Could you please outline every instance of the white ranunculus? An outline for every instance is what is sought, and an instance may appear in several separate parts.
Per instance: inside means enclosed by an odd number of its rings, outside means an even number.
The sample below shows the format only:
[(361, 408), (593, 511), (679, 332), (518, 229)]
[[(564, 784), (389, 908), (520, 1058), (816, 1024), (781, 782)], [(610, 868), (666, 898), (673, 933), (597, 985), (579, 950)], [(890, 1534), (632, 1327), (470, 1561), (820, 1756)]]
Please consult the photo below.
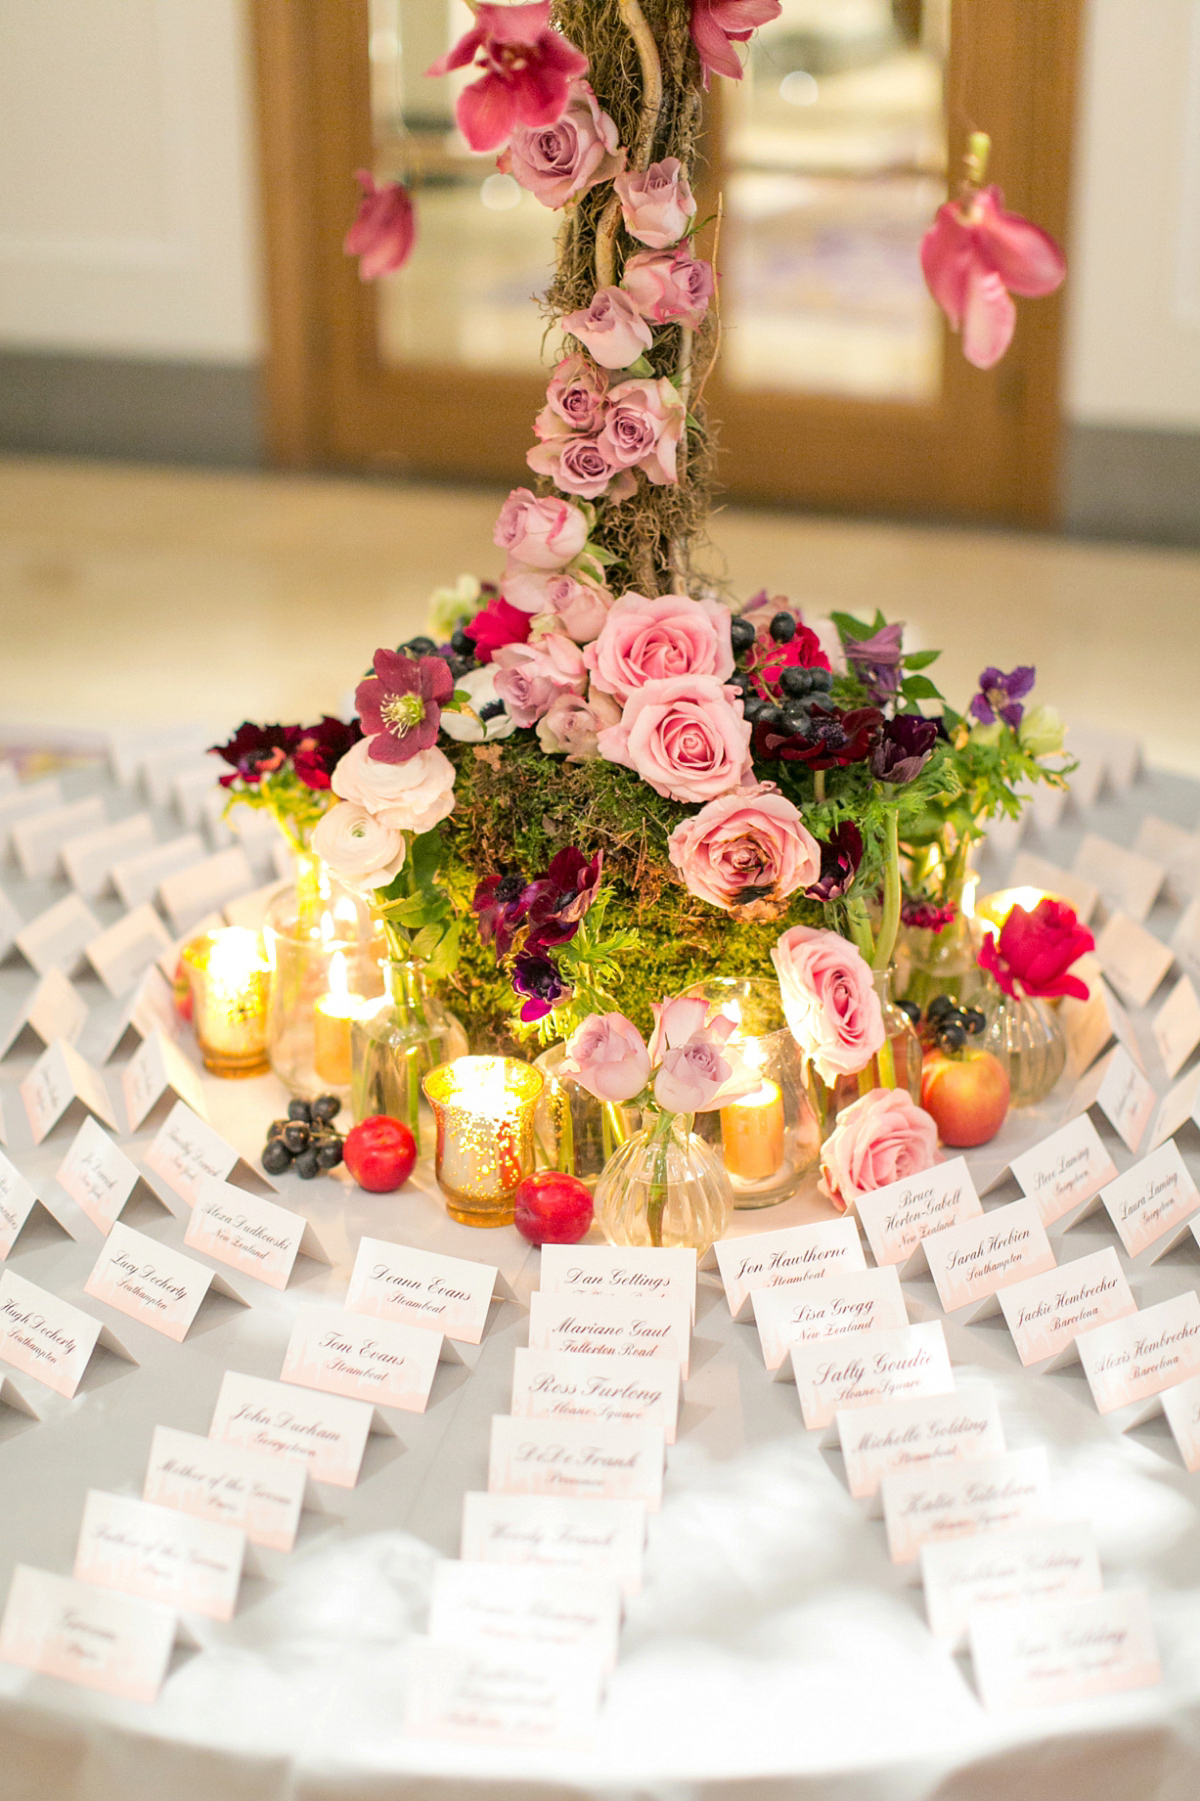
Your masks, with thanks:
[(1064, 748), (1064, 728), (1061, 718), (1054, 707), (1047, 705), (1040, 705), (1025, 712), (1018, 728), (1018, 738), (1023, 749), (1033, 758), (1060, 753)]
[(387, 825), (356, 802), (341, 801), (322, 817), (313, 833), (312, 847), (344, 886), (363, 893), (388, 886), (404, 865), (407, 846), (402, 831)]
[[(515, 722), (506, 710), (492, 716), (482, 723), (469, 713), (449, 711), (443, 707), (439, 724), (446, 735), (458, 742), (475, 743), (505, 738), (515, 729)], [(467, 692), (470, 706), (477, 715), (483, 707), (501, 699), (495, 689), (496, 666), (488, 663), (456, 679), (455, 688)]]
[(434, 746), (401, 763), (388, 763), (370, 757), (371, 737), (359, 741), (337, 764), (332, 779), (333, 791), (344, 800), (357, 803), (387, 827), (419, 834), (429, 830), (453, 811), (455, 769), (445, 754)]

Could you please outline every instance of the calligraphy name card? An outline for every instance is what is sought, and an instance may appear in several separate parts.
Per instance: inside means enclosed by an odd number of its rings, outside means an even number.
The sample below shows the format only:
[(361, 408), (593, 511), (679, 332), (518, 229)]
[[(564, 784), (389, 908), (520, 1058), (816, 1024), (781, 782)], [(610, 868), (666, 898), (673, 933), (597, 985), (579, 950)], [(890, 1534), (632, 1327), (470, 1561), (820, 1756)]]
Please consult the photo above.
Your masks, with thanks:
[(695, 1314), (697, 1257), (693, 1249), (682, 1247), (675, 1248), (547, 1245), (541, 1248), (540, 1288), (543, 1293), (579, 1296), (614, 1294), (638, 1299), (680, 1296), (687, 1300), (690, 1321), (694, 1324)]
[(736, 1321), (752, 1318), (750, 1295), (757, 1290), (808, 1282), (828, 1274), (863, 1270), (867, 1267), (855, 1220), (849, 1217), (718, 1241), (714, 1250), (731, 1314)]
[(238, 1163), (238, 1153), (185, 1103), (178, 1101), (142, 1157), (145, 1167), (159, 1177), (171, 1191), (190, 1207), (194, 1205), (205, 1179), (224, 1180)]
[(73, 1574), (79, 1580), (225, 1622), (233, 1618), (245, 1551), (245, 1534), (240, 1528), (216, 1523), (149, 1502), (92, 1489), (86, 1497)]
[(1193, 977), (1200, 977), (1200, 899), (1190, 901), (1184, 910), (1170, 940), (1171, 950), (1182, 967)]
[(133, 1191), (138, 1179), (137, 1167), (90, 1116), (84, 1122), (55, 1175), (55, 1181), (102, 1234), (107, 1236)]
[(925, 1241), (925, 1252), (943, 1310), (968, 1323), (1000, 1309), (996, 1294), (1008, 1284), (1055, 1268), (1055, 1256), (1034, 1200), (1027, 1197), (951, 1227)]
[(103, 1078), (70, 1044), (57, 1039), (46, 1050), (20, 1085), (19, 1090), (35, 1145), (40, 1144), (77, 1102), (115, 1131), (118, 1127)]
[(122, 1072), (122, 1089), (130, 1132), (138, 1130), (165, 1094), (183, 1102), (199, 1117), (206, 1111), (202, 1084), (198, 1072), (175, 1043), (157, 1030), (145, 1038)]
[(67, 1398), (73, 1397), (97, 1342), (127, 1358), (129, 1354), (103, 1327), (100, 1321), (8, 1269), (0, 1277), (0, 1359)]
[(315, 1393), (287, 1384), (229, 1371), (224, 1377), (208, 1435), (217, 1441), (303, 1465), (315, 1481), (345, 1488), (355, 1487), (374, 1413), (371, 1405), (355, 1400)]
[(1150, 1262), (1154, 1262), (1187, 1234), (1189, 1220), (1200, 1205), (1200, 1195), (1174, 1140), (1169, 1140), (1103, 1188), (1101, 1198), (1127, 1253), (1132, 1259), (1151, 1249)]
[(1200, 1376), (1193, 1376), (1162, 1392), (1161, 1399), (1164, 1412), (1186, 1468), (1193, 1473), (1200, 1469)]
[(282, 1369), (282, 1381), (399, 1410), (420, 1413), (426, 1410), (433, 1380), (446, 1341), (437, 1333), (397, 1321), (370, 1318), (331, 1308), (305, 1309), (294, 1326)]
[(1158, 1110), (1148, 1141), (1149, 1148), (1154, 1149), (1187, 1127), (1200, 1125), (1200, 1068), (1190, 1072), (1173, 1085), (1164, 1098)]
[(241, 1529), (252, 1544), (285, 1552), (293, 1549), (304, 1499), (307, 1476), (303, 1466), (160, 1425), (154, 1433), (142, 1499), (216, 1524)]
[(631, 1423), (645, 1420), (662, 1428), (667, 1444), (675, 1443), (680, 1395), (680, 1368), (678, 1362), (660, 1357), (651, 1358), (606, 1356), (520, 1347), (515, 1353), (511, 1414), (518, 1418), (593, 1420), (609, 1423)]
[(630, 1424), (494, 1416), (492, 1420), (488, 1480), (488, 1492), (533, 1495), (545, 1494), (586, 1499), (629, 1499), (642, 1501), (652, 1512), (660, 1508), (665, 1458), (665, 1442), (662, 1428), (644, 1421)]
[(811, 1343), (906, 1326), (908, 1317), (897, 1271), (892, 1265), (874, 1269), (829, 1275), (819, 1281), (796, 1287), (756, 1290), (752, 1302), (766, 1368), (776, 1372), (786, 1371), (783, 1380), (791, 1377), (788, 1353), (793, 1345)]
[(352, 1272), (346, 1304), (349, 1311), (421, 1327), (471, 1345), (481, 1342), (493, 1293), (511, 1293), (494, 1266), (364, 1236), (360, 1244)]
[(1137, 1152), (1156, 1112), (1157, 1098), (1155, 1091), (1124, 1048), (1118, 1045), (1079, 1083), (1068, 1104), (1068, 1117), (1075, 1117), (1097, 1106), (1130, 1151)]
[(1136, 1416), (1123, 1421), (1124, 1426), (1136, 1424), (1161, 1408), (1161, 1392), (1200, 1374), (1200, 1297), (1191, 1289), (1182, 1294), (1141, 1310), (1132, 1315), (1098, 1327), (1077, 1337), (1077, 1349), (1099, 1413), (1106, 1414), (1122, 1409), (1136, 1410)]
[(210, 1286), (245, 1305), (241, 1297), (198, 1261), (118, 1221), (113, 1225), (83, 1291), (176, 1342), (183, 1342)]
[(921, 1548), (920, 1558), (927, 1616), (932, 1635), (957, 1651), (965, 1642), (972, 1609), (1078, 1598), (1102, 1592), (1101, 1572), (1092, 1527), (1082, 1523), (1052, 1523), (974, 1538), (925, 1543)]
[(1085, 1111), (1010, 1163), (1011, 1172), (1025, 1194), (1034, 1200), (1042, 1224), (1047, 1227), (1073, 1214), (1072, 1224), (1097, 1204), (1100, 1189), (1117, 1175), (1117, 1167), (1104, 1146), (1089, 1115)]
[(1174, 1080), (1200, 1043), (1200, 999), (1189, 976), (1183, 974), (1177, 982), (1155, 1016), (1153, 1024), (1153, 1035), (1168, 1076)]
[(174, 1611), (20, 1564), (14, 1570), (0, 1632), (0, 1660), (124, 1699), (151, 1704), (157, 1699), (173, 1649), (176, 1627)]
[(620, 1588), (611, 1576), (574, 1570), (555, 1570), (529, 1565), (510, 1565), (444, 1560), (435, 1565), (427, 1632), (434, 1642), (468, 1645), (537, 1645), (589, 1651), (609, 1670), (615, 1665), (621, 1606)]
[(872, 1333), (847, 1343), (837, 1341), (793, 1346), (790, 1353), (805, 1425), (810, 1429), (829, 1427), (838, 1412), (923, 1395), (951, 1393), (954, 1383), (942, 1325), (936, 1321)]
[(406, 1737), (439, 1739), (505, 1747), (538, 1747), (556, 1751), (588, 1749), (594, 1738), (603, 1672), (601, 1663), (592, 1653), (540, 1647), (461, 1646), (416, 1639), (408, 1647), (405, 1672), (403, 1725)]
[(0, 1262), (7, 1259), (37, 1200), (36, 1192), (6, 1156), (0, 1153)]
[(1071, 971), (1087, 984), (1089, 992), (1085, 1001), (1068, 995), (1059, 1003), (1060, 1018), (1066, 1034), (1074, 1072), (1078, 1076), (1082, 1075), (1115, 1039), (1144, 1073), (1144, 1063), (1135, 1028), (1129, 1014), (1103, 978), (1098, 960), (1086, 954)]
[(993, 1390), (980, 1386), (943, 1395), (926, 1396), (848, 1411), (838, 1411), (836, 1424), (852, 1497), (869, 1499), (877, 1496), (883, 1477), (893, 1472), (993, 1457), (1005, 1452), (1006, 1444)]
[(1125, 913), (1118, 912), (1113, 915), (1096, 940), (1095, 953), (1106, 978), (1125, 1002), (1134, 1007), (1145, 1007), (1171, 967), (1173, 956), (1171, 949)]
[(1115, 1250), (1111, 1246), (1000, 1291), (1000, 1305), (1023, 1366), (1042, 1365), (1049, 1370), (1077, 1360), (1076, 1339), (1079, 1333), (1137, 1312), (1136, 1304)]
[(1022, 1606), (980, 1608), (970, 1614), (969, 1641), (977, 1681), (986, 1708), (995, 1711), (1059, 1705), (1125, 1690), (1154, 1686), (1161, 1681), (1161, 1671), (1146, 1594), (1141, 1590), (1123, 1589), (1097, 1595)]
[(614, 1577), (626, 1598), (640, 1593), (646, 1528), (646, 1510), (641, 1501), (629, 1500), (564, 1498), (551, 1495), (517, 1495), (468, 1492), (463, 1497), (461, 1558), (499, 1564), (529, 1564), (541, 1567), (603, 1573)]
[(536, 1292), (530, 1296), (529, 1343), (535, 1349), (650, 1359), (663, 1357), (679, 1364), (684, 1381), (689, 1375), (691, 1324), (686, 1297), (672, 1296), (646, 1300), (616, 1295), (587, 1298)]
[(932, 1471), (895, 1471), (883, 1477), (881, 1492), (890, 1558), (897, 1564), (914, 1564), (922, 1545), (1007, 1530), (1045, 1519), (1048, 1507), (1049, 1479), (1045, 1448), (1036, 1446), (973, 1462), (942, 1466)]
[(279, 1291), (286, 1288), (298, 1253), (302, 1251), (317, 1261), (329, 1261), (305, 1217), (228, 1183), (212, 1178), (202, 1179), (184, 1237), (184, 1244)]
[(963, 1221), (981, 1216), (983, 1211), (964, 1157), (955, 1157), (915, 1176), (858, 1197), (857, 1213), (878, 1265), (905, 1264), (913, 1271), (924, 1263), (923, 1242), (931, 1235)]

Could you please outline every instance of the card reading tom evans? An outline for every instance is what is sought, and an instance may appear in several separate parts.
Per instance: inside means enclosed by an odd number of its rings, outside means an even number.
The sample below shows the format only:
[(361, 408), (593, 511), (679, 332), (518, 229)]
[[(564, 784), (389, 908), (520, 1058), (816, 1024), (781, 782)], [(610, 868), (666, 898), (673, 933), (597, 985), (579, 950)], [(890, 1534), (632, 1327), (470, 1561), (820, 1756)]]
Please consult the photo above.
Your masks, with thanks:
[(178, 1343), (183, 1341), (210, 1286), (245, 1305), (243, 1299), (206, 1266), (174, 1249), (118, 1221), (114, 1224), (83, 1291)]
[(1141, 1589), (1118, 1589), (1093, 1596), (1008, 1607), (983, 1607), (970, 1613), (968, 1637), (976, 1677), (986, 1709), (997, 1711), (1063, 1704), (1125, 1690), (1156, 1686), (1162, 1677), (1147, 1597)]
[(953, 1392), (954, 1382), (941, 1321), (931, 1321), (869, 1334), (860, 1339), (838, 1340), (792, 1346), (790, 1354), (805, 1425), (811, 1430), (831, 1425), (838, 1411), (878, 1405), (888, 1401)]
[(97, 1342), (127, 1358), (129, 1354), (96, 1319), (8, 1269), (0, 1277), (0, 1359), (67, 1398), (73, 1397)]
[(493, 1294), (506, 1295), (512, 1291), (494, 1266), (378, 1239), (362, 1237), (351, 1276), (346, 1304), (348, 1311), (422, 1327), (463, 1343), (480, 1344)]
[(644, 1422), (629, 1424), (492, 1416), (488, 1482), (489, 1493), (549, 1495), (587, 1499), (638, 1499), (655, 1512), (661, 1504), (666, 1442), (661, 1427)]
[(0, 1631), (0, 1660), (128, 1700), (151, 1704), (157, 1699), (173, 1649), (176, 1629), (175, 1611), (21, 1564), (15, 1567)]
[(1076, 1339), (1079, 1333), (1137, 1312), (1136, 1304), (1114, 1247), (1109, 1247), (1001, 1290), (999, 1297), (1001, 1309), (1023, 1365), (1059, 1366), (1077, 1359)]
[(983, 1211), (964, 1157), (955, 1157), (915, 1176), (861, 1196), (855, 1207), (878, 1266), (924, 1261), (919, 1247), (926, 1238), (957, 1223), (981, 1216)]
[(446, 1559), (435, 1566), (427, 1631), (431, 1640), (443, 1643), (505, 1645), (532, 1644), (591, 1651), (608, 1669), (615, 1665), (620, 1621), (620, 1590), (615, 1578), (596, 1573)]
[(1122, 1408), (1138, 1409), (1138, 1419), (1128, 1419), (1128, 1425), (1159, 1410), (1161, 1392), (1200, 1374), (1200, 1298), (1191, 1288), (1184, 1293), (1078, 1336), (1078, 1352), (1099, 1413), (1106, 1414)]
[(1092, 1527), (1087, 1524), (1054, 1522), (978, 1537), (923, 1544), (920, 1555), (927, 1619), (933, 1636), (956, 1649), (964, 1642), (972, 1608), (1077, 1598), (1101, 1593), (1103, 1584)]
[(766, 1368), (773, 1371), (788, 1370), (784, 1379), (791, 1379), (787, 1355), (793, 1345), (841, 1338), (908, 1325), (908, 1317), (899, 1278), (893, 1265), (874, 1269), (829, 1275), (814, 1283), (755, 1291), (752, 1302)]
[(375, 1410), (367, 1403), (317, 1392), (228, 1370), (224, 1377), (208, 1435), (214, 1440), (302, 1464), (315, 1481), (349, 1489), (355, 1486)]
[(1100, 1196), (1126, 1251), (1132, 1259), (1153, 1248), (1151, 1263), (1181, 1240), (1189, 1228), (1189, 1221), (1200, 1207), (1200, 1195), (1174, 1140), (1170, 1139), (1107, 1185)]
[(1033, 1200), (1028, 1197), (990, 1211), (981, 1218), (967, 1220), (925, 1240), (925, 1252), (944, 1312), (971, 1320), (999, 1310), (997, 1292), (1011, 1282), (1055, 1268), (1055, 1256)]
[(505, 1564), (532, 1564), (540, 1567), (606, 1573), (616, 1578), (626, 1598), (640, 1593), (646, 1529), (646, 1510), (641, 1500), (571, 1499), (548, 1495), (517, 1495), (468, 1492), (464, 1495), (460, 1552), (462, 1559)]
[(1005, 1530), (1044, 1520), (1048, 1510), (1049, 1480), (1046, 1449), (1036, 1446), (989, 1458), (926, 1469), (895, 1471), (882, 1478), (881, 1491), (890, 1558), (896, 1564), (914, 1563), (922, 1545)]
[(807, 1282), (830, 1273), (845, 1273), (867, 1268), (857, 1227), (852, 1218), (842, 1218), (803, 1226), (721, 1240), (713, 1248), (733, 1319), (748, 1320), (751, 1316), (750, 1295), (757, 1290)]
[(93, 1489), (87, 1494), (76, 1552), (74, 1575), (81, 1580), (222, 1621), (233, 1619), (245, 1551), (245, 1534), (240, 1528), (216, 1523), (149, 1502)]
[(680, 1370), (677, 1362), (664, 1358), (602, 1356), (520, 1347), (515, 1352), (511, 1412), (514, 1417), (589, 1420), (624, 1424), (644, 1420), (662, 1427), (667, 1445), (675, 1443), (680, 1395)]
[(1049, 1226), (1073, 1211), (1080, 1218), (1087, 1203), (1094, 1203), (1102, 1187), (1117, 1175), (1117, 1169), (1088, 1114), (1082, 1113), (1010, 1163), (1010, 1170), (1025, 1194), (1034, 1199), (1042, 1225)]
[(666, 1358), (679, 1364), (684, 1381), (688, 1378), (691, 1340), (690, 1315), (686, 1297), (671, 1295), (653, 1300), (615, 1295), (588, 1297), (546, 1294), (536, 1290), (530, 1297), (529, 1342), (532, 1348), (645, 1359)]
[(687, 1298), (690, 1321), (694, 1325), (697, 1259), (694, 1249), (683, 1247), (657, 1248), (646, 1246), (576, 1246), (543, 1244), (540, 1255), (540, 1292), (584, 1297), (613, 1294), (640, 1299), (679, 1295)]
[(877, 1495), (882, 1478), (889, 1473), (991, 1457), (1004, 1453), (1006, 1446), (995, 1394), (989, 1386), (978, 1385), (944, 1395), (925, 1396), (837, 1413), (836, 1424), (852, 1497), (869, 1498)]
[(378, 1319), (329, 1308), (303, 1309), (293, 1328), (281, 1374), (284, 1382), (410, 1412), (424, 1412), (445, 1341), (441, 1334), (395, 1321)]
[(251, 1544), (288, 1552), (294, 1545), (304, 1498), (307, 1474), (301, 1465), (160, 1425), (154, 1432), (142, 1499), (218, 1524), (241, 1528)]

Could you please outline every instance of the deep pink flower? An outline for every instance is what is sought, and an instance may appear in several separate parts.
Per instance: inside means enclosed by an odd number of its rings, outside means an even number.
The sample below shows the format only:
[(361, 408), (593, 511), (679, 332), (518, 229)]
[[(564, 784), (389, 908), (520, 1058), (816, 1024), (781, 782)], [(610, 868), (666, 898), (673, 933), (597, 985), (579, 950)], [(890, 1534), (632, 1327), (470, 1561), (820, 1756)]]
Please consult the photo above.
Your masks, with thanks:
[(500, 148), (517, 128), (553, 126), (567, 110), (572, 80), (587, 73), (588, 59), (549, 25), (550, 0), (518, 5), (487, 4), (477, 7), (475, 25), (426, 74), (437, 77), (474, 62), (483, 72), (480, 79), (468, 85), (459, 96), (455, 110), (459, 127), (473, 151), (486, 151)]
[(365, 733), (371, 736), (370, 755), (374, 760), (391, 763), (403, 763), (436, 744), (441, 708), (452, 696), (454, 684), (446, 660), (435, 656), (414, 659), (383, 647), (375, 652), (372, 676), (357, 684), (356, 703)]
[(955, 331), (962, 330), (964, 355), (976, 368), (989, 369), (1004, 355), (1014, 333), (1016, 310), (1010, 295), (1037, 297), (1053, 293), (1065, 279), (1066, 265), (1062, 249), (1048, 233), (1021, 216), (1004, 210), (1000, 189), (991, 186), (940, 207), (921, 244), (921, 262), (928, 288)]
[(332, 775), (339, 762), (363, 736), (363, 730), (358, 718), (347, 722), (333, 716), (324, 716), (318, 725), (304, 728), (292, 752), (293, 767), (299, 780), (313, 790), (326, 790), (330, 788)]
[(283, 767), (301, 736), (301, 727), (285, 727), (278, 724), (259, 726), (247, 721), (242, 724), (227, 744), (210, 747), (210, 754), (216, 754), (232, 766), (232, 772), (219, 778), (220, 785), (229, 789), (238, 779), (255, 786), (265, 777)]
[(360, 257), (359, 274), (364, 281), (397, 271), (406, 263), (414, 245), (416, 230), (415, 214), (411, 197), (403, 184), (393, 182), (377, 185), (369, 170), (359, 169), (355, 176), (364, 191), (357, 215), (344, 240), (344, 253)]
[(986, 933), (978, 957), (979, 965), (988, 971), (1006, 994), (1054, 998), (1065, 995), (1084, 1000), (1088, 998), (1088, 986), (1078, 977), (1068, 973), (1073, 962), (1096, 947), (1092, 933), (1080, 923), (1071, 906), (1045, 895), (1033, 912), (1014, 905), (998, 935)]
[(692, 0), (691, 33), (702, 67), (706, 89), (713, 72), (739, 81), (743, 75), (742, 66), (732, 46), (734, 42), (747, 42), (756, 28), (779, 17), (782, 10), (781, 0)]
[(490, 663), (496, 651), (505, 646), (526, 641), (531, 633), (532, 615), (511, 605), (501, 596), (494, 596), (484, 608), (462, 627), (463, 633), (474, 641), (476, 659), (482, 663)]

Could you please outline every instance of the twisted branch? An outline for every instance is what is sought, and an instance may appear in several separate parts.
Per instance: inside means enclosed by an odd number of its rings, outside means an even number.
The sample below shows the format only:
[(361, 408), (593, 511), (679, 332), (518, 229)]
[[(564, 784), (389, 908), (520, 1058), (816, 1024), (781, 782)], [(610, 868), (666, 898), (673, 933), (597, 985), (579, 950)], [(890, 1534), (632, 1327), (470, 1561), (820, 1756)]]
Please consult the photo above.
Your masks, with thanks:
[[(657, 45), (638, 0), (618, 0), (622, 21), (634, 40), (642, 70), (642, 103), (637, 135), (630, 152), (628, 167), (642, 173), (648, 166), (662, 103), (662, 69)], [(615, 190), (605, 208), (596, 230), (596, 284), (600, 288), (616, 285), (615, 243), (621, 212), (620, 199)]]

